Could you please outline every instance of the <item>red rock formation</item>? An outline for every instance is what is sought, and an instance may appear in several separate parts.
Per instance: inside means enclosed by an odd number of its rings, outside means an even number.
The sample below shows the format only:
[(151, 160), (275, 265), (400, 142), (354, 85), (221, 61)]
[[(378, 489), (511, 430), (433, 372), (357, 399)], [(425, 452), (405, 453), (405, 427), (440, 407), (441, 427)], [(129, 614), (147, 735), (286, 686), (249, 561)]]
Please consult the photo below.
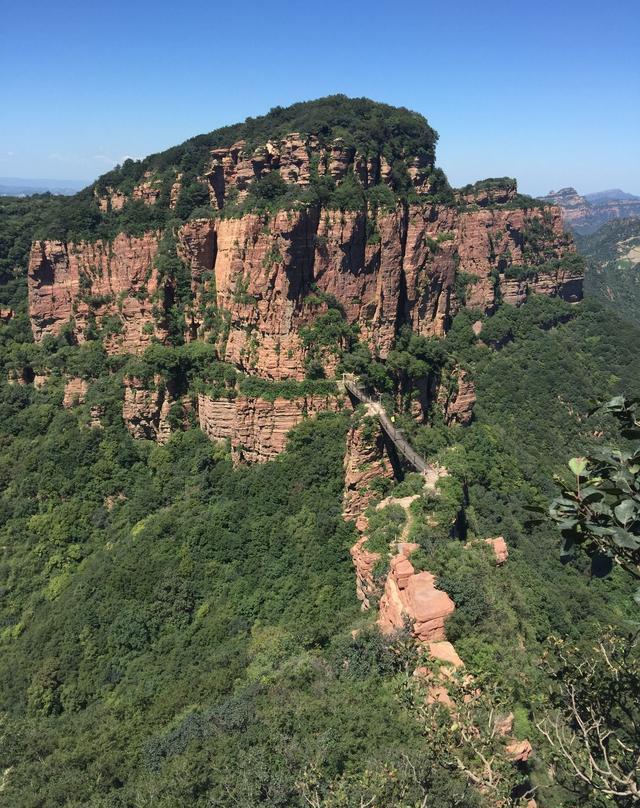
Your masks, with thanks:
[(101, 420), (104, 415), (104, 407), (101, 405), (93, 405), (90, 409), (90, 428), (98, 428), (102, 426)]
[(41, 241), (34, 244), (31, 252), (28, 273), (29, 310), (34, 338), (38, 343), (47, 334), (57, 335), (67, 323), (74, 322), (73, 331), (78, 342), (83, 343), (93, 320), (98, 328), (104, 323), (105, 317), (111, 317), (117, 322), (120, 333), (112, 333), (106, 340), (106, 347), (112, 353), (140, 353), (150, 343), (153, 336), (163, 339), (166, 335), (154, 320), (152, 299), (159, 290), (159, 278), (153, 264), (158, 245), (158, 237), (152, 233), (138, 239), (120, 233), (112, 243), (96, 242), (65, 243), (54, 241)]
[[(341, 138), (336, 138), (328, 146), (322, 146), (314, 135), (304, 135), (293, 131), (278, 140), (271, 140), (253, 151), (249, 150), (245, 141), (240, 141), (227, 148), (212, 149), (210, 163), (204, 173), (203, 180), (209, 184), (211, 205), (219, 209), (223, 208), (231, 192), (240, 200), (246, 195), (250, 183), (265, 176), (276, 169), (287, 183), (305, 187), (309, 185), (312, 172), (312, 160), (316, 163), (318, 174), (331, 176), (339, 185), (353, 167), (356, 176), (365, 188), (380, 183), (389, 183), (391, 178), (391, 168), (382, 155), (361, 155)], [(429, 159), (421, 157), (408, 158), (408, 173), (416, 192), (425, 194), (430, 192), (429, 175), (434, 165)]]
[(427, 645), (428, 650), (431, 657), (455, 669), (462, 667), (464, 664), (451, 643), (447, 641), (440, 641), (436, 642), (429, 642)]
[(509, 555), (508, 546), (503, 536), (497, 536), (499, 537), (485, 539), (485, 542), (492, 547), (495, 557), (497, 566), (500, 566), (508, 560)]
[(70, 408), (76, 405), (84, 403), (88, 389), (88, 383), (82, 378), (75, 377), (67, 380), (64, 390), (63, 403), (63, 407)]
[(423, 666), (417, 668), (413, 675), (429, 681), (426, 700), (427, 704), (440, 703), (452, 710), (456, 707), (448, 689), (449, 681), (456, 670), (461, 669), (465, 665), (450, 642), (444, 640), (425, 643), (431, 658), (437, 661), (438, 665), (434, 668)]
[(235, 399), (215, 399), (199, 393), (197, 403), (199, 426), (211, 441), (219, 441), (230, 439), (234, 436), (236, 428), (236, 411), (237, 405)]
[(170, 207), (172, 210), (175, 209), (182, 187), (182, 180), (183, 174), (181, 172), (176, 175), (176, 177), (170, 189)]
[[(350, 324), (354, 324), (376, 354), (384, 358), (392, 345), (400, 325), (408, 322), (419, 335), (443, 335), (463, 300), (459, 299), (460, 278), (466, 283), (465, 304), (490, 312), (497, 303), (496, 274), (508, 266), (538, 260), (530, 242), (533, 223), (537, 222), (536, 237), (544, 242), (544, 258), (560, 257), (573, 249), (562, 229), (559, 210), (491, 208), (462, 210), (449, 206), (424, 204), (378, 214), (373, 239), (366, 213), (309, 209), (187, 223), (179, 233), (178, 253), (191, 270), (193, 300), (187, 311), (187, 339), (209, 337), (216, 317), (227, 324), (217, 332), (220, 357), (251, 373), (274, 379), (303, 378), (306, 349), (299, 332), (327, 310), (326, 296), (336, 297)], [(119, 322), (124, 333), (108, 338), (110, 352), (141, 352), (153, 337), (166, 339), (161, 323), (165, 292), (152, 265), (159, 245), (157, 233), (137, 239), (120, 234), (112, 244), (37, 242), (33, 247), (29, 270), (30, 315), (36, 341), (46, 333), (58, 333), (65, 323), (75, 318), (74, 334), (82, 342), (93, 317), (99, 326), (107, 315)], [(576, 299), (580, 295), (581, 278), (565, 268), (518, 282), (501, 276), (499, 287), (505, 300), (519, 305), (530, 291)], [(290, 167), (301, 179), (305, 175), (292, 146)], [(329, 372), (336, 362), (329, 345), (323, 357)]]
[(186, 330), (186, 340), (205, 339), (210, 335), (210, 319), (216, 308), (214, 267), (216, 256), (216, 243), (215, 222), (210, 219), (199, 219), (187, 223), (180, 230), (178, 235), (177, 250), (178, 256), (189, 268), (191, 279), (192, 302), (185, 312)]
[(343, 502), (343, 518), (356, 521), (356, 527), (360, 530), (366, 529), (367, 521), (364, 513), (378, 493), (370, 486), (374, 480), (382, 478), (393, 479), (393, 469), (385, 454), (383, 433), (377, 420), (372, 419), (352, 425), (348, 434), (345, 458), (345, 490)]
[[(466, 425), (470, 423), (473, 417), (473, 411), (476, 401), (476, 392), (474, 383), (462, 368), (456, 368), (451, 374), (446, 385), (441, 383), (437, 396), (438, 403), (442, 409), (446, 425), (459, 424)], [(452, 387), (448, 382), (453, 382)]]
[(504, 180), (482, 181), (473, 185), (458, 190), (455, 195), (458, 202), (462, 204), (473, 205), (481, 207), (487, 207), (491, 205), (502, 204), (508, 203), (514, 199), (517, 193), (517, 182), (508, 178), (504, 178)]
[(285, 449), (288, 432), (305, 418), (323, 411), (338, 410), (342, 404), (336, 396), (306, 396), (293, 399), (277, 398), (273, 401), (239, 396), (232, 400), (216, 400), (201, 394), (198, 398), (198, 415), (201, 428), (212, 440), (230, 439), (234, 462), (265, 462), (272, 459)]
[(356, 596), (361, 602), (363, 611), (370, 608), (370, 600), (373, 595), (377, 594), (373, 573), (375, 566), (381, 557), (380, 553), (372, 552), (366, 548), (367, 535), (362, 535), (358, 540), (350, 549), (350, 553), (356, 574)]
[(526, 739), (522, 741), (515, 740), (509, 743), (506, 748), (507, 753), (513, 762), (524, 762), (528, 761), (533, 751), (531, 743)]
[(161, 376), (154, 376), (153, 383), (130, 377), (125, 380), (125, 393), (123, 405), (122, 417), (129, 432), (134, 438), (141, 439), (155, 440), (159, 443), (165, 443), (171, 435), (171, 430), (167, 421), (167, 417), (174, 401), (168, 392)]
[(494, 538), (489, 538), (482, 540), (474, 540), (465, 544), (465, 548), (469, 548), (475, 544), (482, 543), (488, 544), (492, 549), (496, 564), (496, 566), (501, 566), (509, 559), (509, 553), (507, 544), (503, 536), (499, 536)]
[(26, 386), (24, 385), (32, 384), (34, 380), (34, 376), (33, 371), (29, 368), (23, 368), (17, 369), (11, 369), (8, 371), (7, 378), (8, 384), (13, 385)]
[[(385, 583), (385, 590), (380, 602), (380, 612), (378, 624), (385, 634), (402, 628), (406, 618), (411, 622), (415, 636), (421, 642), (428, 642), (445, 640), (445, 622), (455, 609), (455, 605), (447, 593), (435, 587), (435, 578), (430, 572), (409, 573), (407, 565), (412, 566), (409, 561), (402, 556), (395, 556), (403, 560), (392, 566)], [(401, 570), (401, 578), (396, 571), (399, 566)]]
[(110, 211), (118, 211), (122, 209), (127, 199), (126, 194), (109, 187), (107, 187), (105, 196), (99, 196), (96, 190), (95, 194), (100, 210), (104, 213)]
[(385, 454), (384, 437), (377, 418), (352, 424), (348, 436), (344, 463), (345, 473), (345, 485), (343, 503), (343, 516), (346, 520), (355, 522), (357, 530), (361, 532), (357, 542), (351, 547), (350, 552), (356, 575), (356, 595), (361, 602), (363, 610), (369, 609), (372, 597), (377, 597), (381, 594), (373, 576), (375, 565), (381, 557), (379, 553), (370, 551), (366, 546), (367, 536), (361, 531), (366, 531), (368, 522), (365, 511), (378, 494), (371, 486), (373, 481), (380, 478), (393, 479), (393, 469)]
[(146, 172), (141, 183), (134, 187), (132, 194), (133, 200), (141, 200), (147, 205), (152, 205), (156, 203), (161, 193), (161, 184), (159, 180), (155, 178), (150, 172)]
[(317, 213), (281, 211), (271, 218), (251, 214), (239, 219), (222, 220), (216, 224), (217, 251), (215, 265), (215, 286), (218, 307), (229, 314), (229, 335), (222, 349), (224, 359), (249, 372), (276, 379), (290, 377), (300, 379), (304, 377), (304, 351), (298, 330), (315, 315), (305, 303), (305, 296), (310, 290), (313, 274), (314, 236), (317, 224)]

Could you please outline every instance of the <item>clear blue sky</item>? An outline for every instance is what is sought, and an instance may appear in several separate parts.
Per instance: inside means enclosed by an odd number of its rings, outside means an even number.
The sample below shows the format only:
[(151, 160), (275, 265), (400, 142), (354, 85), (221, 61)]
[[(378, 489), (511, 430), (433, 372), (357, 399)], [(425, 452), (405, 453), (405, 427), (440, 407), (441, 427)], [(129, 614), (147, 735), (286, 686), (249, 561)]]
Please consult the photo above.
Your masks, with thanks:
[(0, 28), (0, 176), (92, 179), (127, 156), (142, 157), (200, 133), (267, 111), (271, 107), (339, 92), (406, 106), (423, 113), (440, 134), (438, 161), (456, 186), (488, 176), (516, 175), (523, 191), (535, 194), (572, 184), (583, 193), (617, 186), (640, 195), (640, 0), (536, 0), (532, 3), (501, 0), (375, 0), (238, 2), (142, 0), (99, 2), (70, 0), (3, 0)]

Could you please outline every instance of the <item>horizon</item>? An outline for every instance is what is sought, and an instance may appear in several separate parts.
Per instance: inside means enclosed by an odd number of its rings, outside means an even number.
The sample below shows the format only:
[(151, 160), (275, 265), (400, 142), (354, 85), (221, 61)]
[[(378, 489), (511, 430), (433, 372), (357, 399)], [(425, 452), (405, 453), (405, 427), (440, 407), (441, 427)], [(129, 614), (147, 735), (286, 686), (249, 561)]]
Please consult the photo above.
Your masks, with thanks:
[[(522, 192), (538, 196), (557, 188), (621, 189), (640, 196), (640, 162), (636, 153), (640, 134), (640, 60), (634, 40), (640, 9), (628, 0), (616, 3), (602, 20), (600, 4), (571, 0), (559, 8), (549, 0), (514, 15), (507, 0), (494, 0), (480, 9), (468, 0), (454, 9), (432, 3), (406, 3), (402, 19), (389, 16), (384, 0), (368, 5), (364, 16), (358, 6), (345, 9), (332, 0), (320, 19), (287, 0), (272, 7), (273, 26), (266, 36), (248, 36), (249, 48), (234, 37), (217, 37), (213, 48), (202, 48), (201, 31), (234, 31), (238, 22), (232, 11), (191, 0), (177, 24), (170, 5), (143, 0), (134, 7), (117, 0), (108, 9), (84, 8), (79, 16), (71, 0), (54, 7), (36, 0), (40, 26), (33, 28), (34, 8), (8, 8), (5, 29), (12, 34), (0, 56), (5, 75), (11, 75), (0, 96), (3, 109), (10, 112), (0, 135), (0, 172), (18, 178), (89, 183), (129, 157), (140, 159), (202, 133), (268, 112), (270, 108), (337, 93), (403, 106), (421, 113), (438, 132), (437, 161), (455, 187), (493, 176), (515, 176)], [(423, 36), (407, 48), (407, 21)], [(28, 38), (33, 52), (46, 55), (25, 61), (22, 43)], [(247, 17), (262, 7), (250, 0)], [(48, 54), (52, 37), (58, 45), (53, 58)], [(54, 112), (42, 126), (42, 110)], [(587, 59), (597, 41), (598, 55)], [(167, 50), (173, 59), (157, 60)], [(197, 18), (198, 26), (184, 25)]]

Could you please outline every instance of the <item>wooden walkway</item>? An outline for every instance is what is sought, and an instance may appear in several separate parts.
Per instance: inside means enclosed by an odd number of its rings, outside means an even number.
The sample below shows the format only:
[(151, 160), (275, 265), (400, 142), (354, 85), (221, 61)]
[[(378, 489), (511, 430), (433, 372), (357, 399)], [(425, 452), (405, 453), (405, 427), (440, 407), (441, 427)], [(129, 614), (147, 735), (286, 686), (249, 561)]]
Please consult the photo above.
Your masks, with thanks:
[(346, 389), (355, 399), (367, 404), (372, 412), (376, 415), (384, 431), (395, 447), (399, 455), (403, 457), (410, 465), (420, 473), (427, 474), (435, 470), (410, 445), (401, 431), (396, 428), (390, 419), (381, 403), (370, 398), (359, 383), (357, 377), (350, 374), (344, 374), (343, 381)]

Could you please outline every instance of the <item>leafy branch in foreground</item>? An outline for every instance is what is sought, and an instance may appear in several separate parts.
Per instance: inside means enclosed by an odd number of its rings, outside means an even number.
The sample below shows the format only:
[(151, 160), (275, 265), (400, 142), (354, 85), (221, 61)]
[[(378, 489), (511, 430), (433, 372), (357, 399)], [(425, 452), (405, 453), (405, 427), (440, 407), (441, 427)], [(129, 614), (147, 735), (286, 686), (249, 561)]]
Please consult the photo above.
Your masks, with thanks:
[[(630, 449), (603, 448), (593, 452), (590, 456), (571, 458), (569, 467), (575, 477), (575, 487), (568, 488), (561, 484), (561, 494), (551, 502), (547, 514), (557, 525), (563, 537), (562, 556), (570, 556), (577, 545), (592, 559), (593, 572), (600, 575), (608, 573), (613, 563), (617, 563), (636, 578), (640, 579), (640, 442)], [(640, 399), (628, 399), (619, 395), (601, 408), (617, 418), (621, 425), (621, 436), (631, 439), (640, 438)], [(541, 509), (531, 509), (540, 513)]]

